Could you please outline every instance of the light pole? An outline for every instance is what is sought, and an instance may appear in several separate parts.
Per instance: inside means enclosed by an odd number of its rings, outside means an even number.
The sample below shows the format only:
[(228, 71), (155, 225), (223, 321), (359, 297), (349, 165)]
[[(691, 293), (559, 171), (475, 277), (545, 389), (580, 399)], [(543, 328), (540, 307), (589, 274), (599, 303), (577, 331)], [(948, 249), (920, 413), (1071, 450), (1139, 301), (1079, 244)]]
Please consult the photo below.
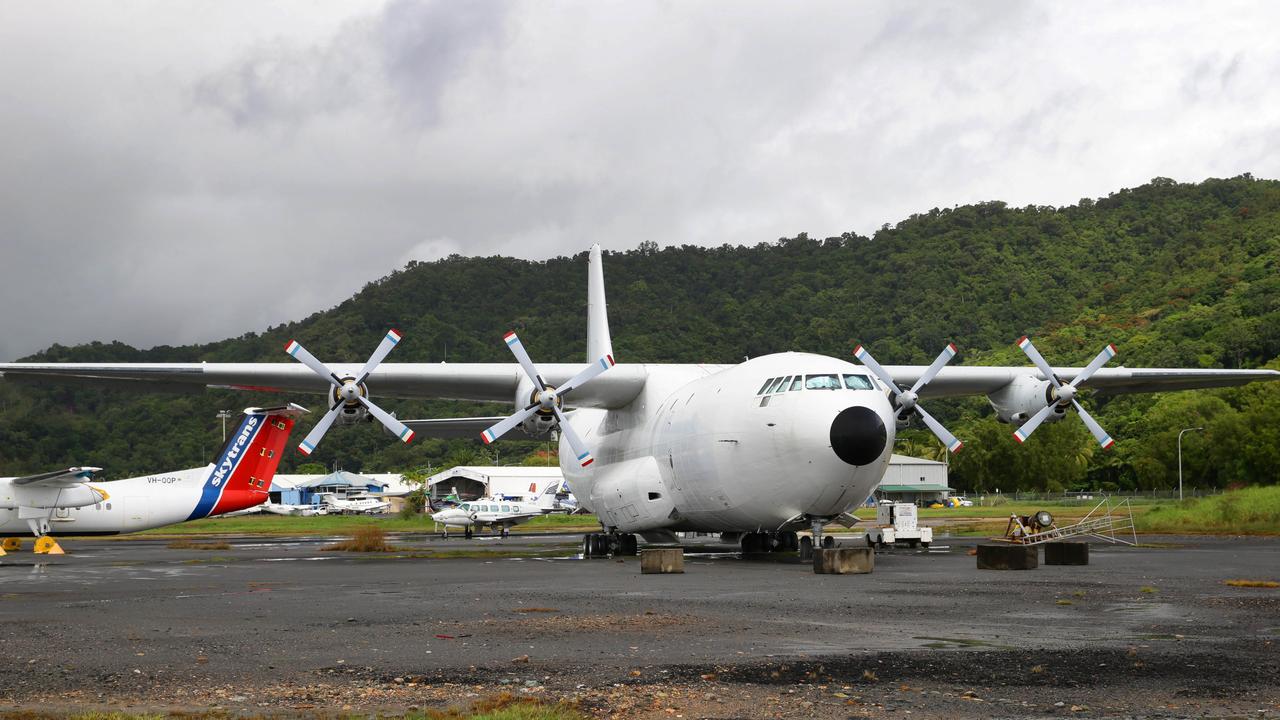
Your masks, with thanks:
[(223, 443), (226, 443), (226, 420), (232, 416), (231, 410), (221, 410), (215, 415), (222, 420), (222, 427)]
[(1204, 427), (1194, 427), (1180, 430), (1177, 441), (1178, 465), (1179, 493), (1179, 500), (1183, 501), (1183, 486), (1182, 463), (1182, 454), (1181, 447), (1183, 434), (1192, 431), (1202, 431)]

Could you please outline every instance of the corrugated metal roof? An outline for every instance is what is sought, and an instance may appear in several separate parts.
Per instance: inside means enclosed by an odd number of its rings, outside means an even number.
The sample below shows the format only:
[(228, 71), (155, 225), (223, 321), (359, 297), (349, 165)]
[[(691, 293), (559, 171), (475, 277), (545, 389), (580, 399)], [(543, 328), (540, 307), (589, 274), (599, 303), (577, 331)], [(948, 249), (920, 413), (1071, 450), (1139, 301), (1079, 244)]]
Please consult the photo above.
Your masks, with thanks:
[(877, 490), (889, 492), (932, 492), (949, 491), (954, 489), (944, 485), (932, 484), (914, 484), (910, 485), (880, 485)]

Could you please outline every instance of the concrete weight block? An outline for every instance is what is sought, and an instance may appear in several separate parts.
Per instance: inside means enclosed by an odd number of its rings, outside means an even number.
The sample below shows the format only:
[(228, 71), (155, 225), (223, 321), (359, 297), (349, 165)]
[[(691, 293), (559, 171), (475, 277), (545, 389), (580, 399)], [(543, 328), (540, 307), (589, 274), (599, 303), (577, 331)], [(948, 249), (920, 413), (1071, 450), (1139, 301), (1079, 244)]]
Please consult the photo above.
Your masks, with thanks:
[(813, 565), (815, 574), (858, 574), (871, 573), (874, 568), (875, 556), (873, 550), (867, 546), (859, 548), (818, 548), (814, 550)]
[(675, 548), (647, 548), (640, 551), (641, 569), (642, 574), (676, 574), (684, 572), (683, 549), (675, 546)]
[(977, 545), (977, 568), (993, 570), (1026, 570), (1038, 568), (1038, 548), (1034, 545), (1025, 545), (992, 543)]
[(1089, 564), (1089, 544), (1085, 542), (1047, 542), (1044, 546), (1044, 565), (1070, 565), (1081, 566)]

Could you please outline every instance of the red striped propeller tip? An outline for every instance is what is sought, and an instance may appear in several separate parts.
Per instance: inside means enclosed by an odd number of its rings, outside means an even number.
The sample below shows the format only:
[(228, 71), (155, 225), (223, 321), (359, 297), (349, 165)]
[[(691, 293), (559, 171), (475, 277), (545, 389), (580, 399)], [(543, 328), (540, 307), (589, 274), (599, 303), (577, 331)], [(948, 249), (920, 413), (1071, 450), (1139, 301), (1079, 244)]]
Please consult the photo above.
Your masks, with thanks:
[(853, 354), (856, 356), (862, 351), (863, 347), (861, 344), (857, 345), (853, 351)]
[(954, 353), (958, 352), (958, 350), (957, 346), (953, 343), (949, 343), (948, 346), (950, 350)]
[(1020, 346), (1025, 342), (1028, 340), (1028, 336), (1024, 334), (1015, 344)]

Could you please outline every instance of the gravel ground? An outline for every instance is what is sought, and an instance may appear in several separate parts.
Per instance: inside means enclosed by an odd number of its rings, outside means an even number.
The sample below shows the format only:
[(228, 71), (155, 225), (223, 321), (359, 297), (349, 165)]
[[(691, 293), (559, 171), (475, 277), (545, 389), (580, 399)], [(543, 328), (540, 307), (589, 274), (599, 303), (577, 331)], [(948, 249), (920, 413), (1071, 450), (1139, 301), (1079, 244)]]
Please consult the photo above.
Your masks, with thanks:
[[(1144, 538), (1144, 548), (1094, 545), (1090, 565), (1017, 572), (976, 571), (971, 540), (940, 540), (932, 550), (880, 553), (873, 575), (819, 576), (791, 559), (745, 560), (714, 546), (687, 557), (684, 575), (641, 576), (637, 561), (572, 559), (577, 537), (543, 536), (467, 541), (407, 535), (393, 539), (402, 552), (374, 557), (322, 551), (323, 540), (232, 538), (229, 550), (172, 549), (160, 540), (67, 541), (68, 556), (45, 561), (24, 552), (0, 558), (0, 712), (108, 709), (223, 710), (231, 714), (305, 716), (457, 706), (500, 693), (572, 702), (591, 715), (646, 718), (899, 717), (1280, 717), (1280, 589), (1227, 587), (1228, 578), (1280, 580), (1280, 538)], [(443, 551), (473, 555), (443, 559), (426, 555)]]

